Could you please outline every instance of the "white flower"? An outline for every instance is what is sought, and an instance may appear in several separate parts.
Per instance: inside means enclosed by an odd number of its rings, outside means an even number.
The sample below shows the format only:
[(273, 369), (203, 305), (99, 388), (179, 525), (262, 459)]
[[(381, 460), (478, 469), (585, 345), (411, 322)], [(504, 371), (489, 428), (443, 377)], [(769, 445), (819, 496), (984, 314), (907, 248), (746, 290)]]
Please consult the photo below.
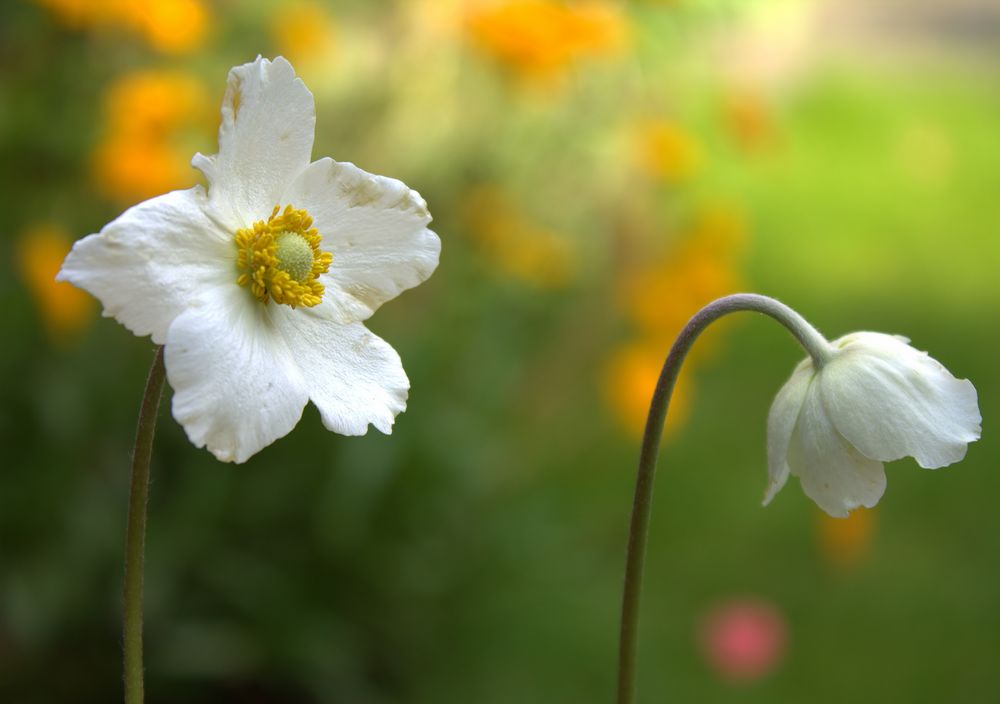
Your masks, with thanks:
[(810, 357), (799, 364), (774, 401), (768, 419), (769, 484), (764, 501), (766, 506), (791, 474), (799, 476), (804, 492), (831, 516), (844, 517), (857, 506), (874, 507), (887, 485), (882, 463), (911, 455), (923, 468), (939, 468), (963, 459), (968, 443), (980, 438), (981, 420), (976, 391), (970, 380), (957, 380), (940, 363), (910, 346), (906, 338), (870, 332), (856, 332), (831, 342), (830, 357), (819, 371)]
[(132, 207), (97, 233), (77, 242), (58, 275), (101, 299), (105, 311), (137, 335), (148, 335), (164, 348), (167, 376), (174, 391), (172, 411), (196, 446), (205, 446), (220, 460), (242, 462), (295, 427), (309, 399), (317, 406), (327, 429), (347, 435), (365, 434), (369, 422), (386, 434), (406, 403), (409, 383), (396, 352), (361, 323), (384, 302), (425, 280), (438, 265), (440, 239), (426, 227), (431, 219), (423, 199), (399, 181), (367, 173), (352, 165), (325, 158), (311, 163), (315, 121), (314, 98), (286, 60), (278, 56), (273, 62), (262, 58), (231, 70), (223, 103), (217, 156), (195, 155), (191, 163), (204, 174), (208, 185), (162, 195)]

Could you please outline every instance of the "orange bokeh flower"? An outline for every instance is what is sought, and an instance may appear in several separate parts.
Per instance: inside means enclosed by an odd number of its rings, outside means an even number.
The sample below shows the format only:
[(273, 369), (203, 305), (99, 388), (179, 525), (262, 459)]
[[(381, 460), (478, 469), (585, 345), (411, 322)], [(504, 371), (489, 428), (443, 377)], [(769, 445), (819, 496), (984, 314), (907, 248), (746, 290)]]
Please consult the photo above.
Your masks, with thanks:
[(742, 284), (737, 268), (745, 237), (744, 225), (738, 213), (730, 209), (717, 206), (702, 213), (691, 230), (678, 244), (650, 266), (631, 273), (623, 284), (622, 301), (625, 312), (643, 335), (658, 339), (672, 340), (691, 316), (704, 305), (719, 297), (738, 291)]
[(92, 299), (83, 291), (65, 282), (58, 282), (54, 279), (71, 247), (71, 239), (63, 229), (51, 224), (38, 224), (25, 231), (19, 239), (16, 249), (16, 259), (19, 272), (38, 309), (42, 321), (51, 336), (58, 341), (66, 340), (79, 332), (90, 321), (94, 309)]
[(773, 144), (776, 137), (776, 131), (771, 109), (762, 96), (757, 92), (746, 89), (733, 91), (723, 97), (722, 112), (724, 124), (738, 145), (747, 150), (762, 148)]
[(694, 138), (674, 122), (663, 120), (647, 120), (639, 125), (635, 135), (635, 155), (639, 168), (650, 177), (672, 183), (676, 183), (686, 180), (696, 173), (701, 164), (702, 156), (700, 147)]
[(613, 54), (621, 48), (627, 35), (626, 20), (618, 7), (607, 2), (566, 3), (549, 0), (506, 0), (501, 2), (475, 3), (466, 16), (466, 29), (472, 43), (479, 49), (522, 76), (551, 76), (565, 70), (574, 62), (583, 58)]
[(207, 94), (199, 82), (188, 74), (170, 71), (141, 71), (123, 76), (108, 89), (105, 100), (106, 133), (95, 148), (92, 157), (92, 169), (99, 188), (105, 195), (122, 202), (132, 202), (146, 199), (167, 191), (190, 186), (195, 182), (196, 176), (189, 166), (191, 147), (183, 139), (186, 132), (199, 131), (209, 113)]
[(208, 107), (207, 94), (201, 83), (189, 74), (177, 71), (161, 70), (146, 70), (127, 74), (119, 79), (106, 91), (105, 112), (110, 129), (123, 134), (148, 136), (159, 139), (168, 137), (176, 128), (194, 120), (205, 118)]
[(151, 0), (147, 2), (132, 2), (131, 24), (140, 30), (151, 46), (164, 53), (176, 54), (189, 52), (199, 47), (208, 28), (209, 18), (207, 10), (200, 0)]
[(271, 32), (277, 53), (287, 58), (300, 69), (311, 62), (330, 57), (336, 44), (336, 35), (335, 26), (325, 5), (315, 2), (298, 2), (278, 5), (271, 19)]
[(851, 511), (846, 518), (834, 518), (821, 511), (818, 514), (817, 535), (822, 554), (834, 567), (841, 569), (849, 569), (857, 566), (869, 553), (875, 529), (875, 510), (858, 508)]
[[(666, 347), (644, 341), (628, 343), (615, 350), (606, 368), (605, 379), (605, 395), (610, 406), (624, 428), (635, 438), (640, 437), (644, 430), (652, 396), (668, 351)], [(678, 378), (671, 399), (664, 430), (668, 436), (685, 422), (689, 414), (689, 403), (691, 387), (689, 370), (684, 370)]]
[[(715, 299), (740, 290), (741, 282), (737, 267), (745, 234), (741, 220), (733, 210), (714, 207), (702, 213), (695, 225), (680, 243), (653, 264), (627, 273), (619, 299), (625, 314), (636, 327), (639, 340), (617, 350), (609, 361), (606, 372), (606, 395), (611, 406), (627, 429), (635, 435), (641, 435), (653, 390), (669, 347), (689, 319), (702, 307)], [(696, 345), (689, 356), (675, 390), (667, 426), (667, 432), (684, 422), (692, 387), (690, 377), (711, 350), (718, 331), (714, 331)]]
[(115, 29), (126, 29), (140, 35), (154, 48), (164, 53), (175, 54), (190, 52), (199, 46), (208, 28), (209, 14), (201, 0), (35, 0), (38, 4), (50, 11), (63, 24), (77, 30), (92, 29), (98, 30)]
[(497, 188), (484, 187), (475, 191), (467, 198), (466, 221), (470, 233), (493, 266), (509, 276), (542, 288), (558, 288), (568, 285), (574, 278), (576, 266), (574, 253), (569, 242), (565, 237), (530, 220), (517, 210), (507, 195)]
[(129, 203), (145, 200), (158, 194), (194, 185), (195, 177), (188, 165), (190, 155), (187, 151), (153, 140), (118, 138), (112, 137), (101, 142), (94, 150), (92, 157), (93, 170), (99, 186), (103, 193), (116, 200)]

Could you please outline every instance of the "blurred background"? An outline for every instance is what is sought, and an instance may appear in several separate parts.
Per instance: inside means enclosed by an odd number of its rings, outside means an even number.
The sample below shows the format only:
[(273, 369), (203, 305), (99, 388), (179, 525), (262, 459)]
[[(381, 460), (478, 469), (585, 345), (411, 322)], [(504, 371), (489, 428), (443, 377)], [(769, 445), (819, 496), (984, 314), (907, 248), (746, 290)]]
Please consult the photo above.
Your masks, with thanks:
[(997, 413), (1000, 276), (1000, 7), (990, 0), (678, 0), (574, 3), (551, 0), (274, 1), (198, 0), (14, 0), (0, 5), (0, 292), (5, 320), (0, 356), (0, 702), (109, 702), (120, 697), (120, 597), (129, 451), (152, 344), (102, 317), (96, 300), (52, 279), (70, 245), (139, 200), (198, 182), (188, 163), (195, 150), (212, 154), (227, 69), (260, 55), (286, 55), (317, 97), (316, 154), (402, 179), (426, 197), (443, 243), (441, 266), (428, 282), (378, 311), (369, 326), (399, 350), (412, 383), (410, 403), (391, 436), (341, 437), (325, 431), (311, 406), (294, 432), (240, 466), (224, 465), (189, 444), (164, 402), (154, 456), (147, 550), (146, 653), (148, 701), (387, 704), (609, 702), (613, 692), (622, 565), (639, 435), (655, 376), (673, 336), (697, 307), (731, 291), (751, 290), (780, 297), (832, 337), (863, 328), (906, 335), (979, 389), (986, 434), (959, 466), (929, 473), (908, 459), (888, 466), (889, 488), (878, 508), (838, 522), (824, 517), (792, 480), (767, 510), (759, 507), (766, 479), (765, 426), (769, 403), (802, 354), (778, 325), (749, 315), (726, 320), (697, 343), (672, 408), (654, 505), (640, 648), (640, 702), (990, 702), (1000, 700), (1000, 450), (990, 424)]

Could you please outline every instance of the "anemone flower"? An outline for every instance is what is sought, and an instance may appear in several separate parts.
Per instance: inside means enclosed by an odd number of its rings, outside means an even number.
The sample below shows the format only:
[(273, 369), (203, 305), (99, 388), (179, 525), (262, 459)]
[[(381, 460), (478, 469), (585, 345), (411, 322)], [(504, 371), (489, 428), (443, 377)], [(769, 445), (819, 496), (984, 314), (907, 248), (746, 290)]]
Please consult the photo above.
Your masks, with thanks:
[(981, 419), (975, 387), (969, 380), (958, 380), (936, 360), (910, 346), (906, 338), (871, 332), (855, 332), (831, 342), (827, 359), (818, 367), (811, 356), (800, 363), (776, 397), (768, 418), (769, 485), (763, 502), (767, 505), (791, 474), (799, 476), (803, 491), (831, 516), (843, 517), (859, 506), (870, 508), (880, 500), (887, 483), (882, 463), (911, 455), (923, 468), (939, 468), (964, 459), (968, 443), (980, 439)]
[(368, 173), (351, 164), (325, 158), (311, 161), (315, 122), (314, 98), (285, 58), (262, 59), (231, 69), (222, 105), (218, 155), (195, 154), (191, 164), (203, 173), (208, 185), (167, 193), (134, 206), (93, 235), (76, 243), (58, 277), (88, 291), (102, 302), (105, 316), (113, 317), (134, 333), (163, 346), (167, 378), (174, 391), (172, 411), (194, 445), (207, 447), (219, 460), (241, 462), (292, 430), (311, 399), (328, 429), (346, 435), (365, 434), (369, 424), (389, 434), (396, 415), (405, 409), (409, 384), (396, 351), (362, 324), (381, 304), (425, 280), (437, 266), (441, 241), (427, 226), (431, 219), (424, 200), (400, 181)]

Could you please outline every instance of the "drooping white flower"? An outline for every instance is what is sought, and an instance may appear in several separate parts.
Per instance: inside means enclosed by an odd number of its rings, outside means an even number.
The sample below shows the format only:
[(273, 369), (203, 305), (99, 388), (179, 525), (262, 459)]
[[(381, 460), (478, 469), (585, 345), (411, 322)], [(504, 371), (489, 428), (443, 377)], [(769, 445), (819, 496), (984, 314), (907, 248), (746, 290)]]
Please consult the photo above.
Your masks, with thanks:
[(887, 483), (882, 463), (911, 455), (923, 468), (939, 468), (963, 459), (969, 443), (980, 438), (981, 420), (976, 390), (970, 381), (957, 379), (936, 360), (910, 346), (906, 338), (870, 332), (855, 332), (831, 342), (830, 358), (817, 370), (811, 357), (800, 363), (776, 397), (768, 418), (769, 485), (764, 500), (766, 506), (791, 474), (799, 476), (804, 492), (831, 516), (844, 517), (857, 506), (873, 507), (881, 497)]
[(315, 403), (328, 430), (348, 435), (364, 434), (369, 424), (388, 434), (397, 414), (405, 409), (409, 383), (396, 352), (362, 324), (384, 302), (425, 280), (437, 266), (441, 241), (427, 226), (431, 218), (422, 197), (399, 181), (367, 173), (353, 165), (326, 158), (311, 162), (315, 121), (314, 98), (285, 59), (262, 59), (231, 69), (222, 108), (218, 155), (196, 154), (191, 163), (205, 175), (207, 186), (172, 192), (135, 205), (95, 234), (78, 241), (58, 275), (101, 299), (105, 311), (137, 335), (148, 335), (164, 348), (167, 377), (174, 390), (172, 411), (196, 446), (205, 446), (220, 460), (242, 462), (295, 427), (308, 400)]

